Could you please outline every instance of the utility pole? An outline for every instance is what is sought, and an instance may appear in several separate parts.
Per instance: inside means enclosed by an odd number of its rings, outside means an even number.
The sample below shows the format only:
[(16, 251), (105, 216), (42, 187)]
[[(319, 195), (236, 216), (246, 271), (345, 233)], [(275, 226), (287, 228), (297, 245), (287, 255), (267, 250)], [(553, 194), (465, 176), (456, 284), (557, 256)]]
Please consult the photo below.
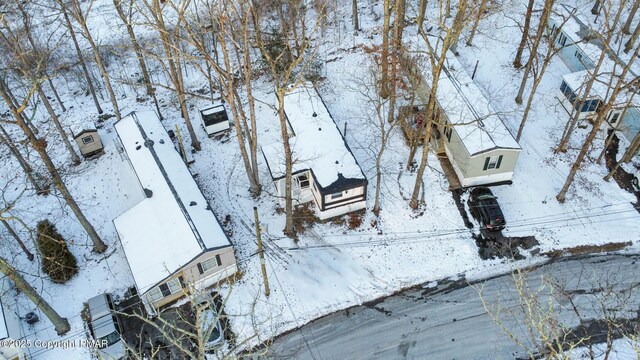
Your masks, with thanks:
[(263, 251), (262, 246), (261, 234), (261, 230), (259, 220), (257, 207), (253, 206), (254, 213), (257, 239), (258, 253), (260, 259), (260, 263), (264, 282), (265, 286), (265, 296), (270, 296), (270, 290), (267, 275), (266, 268)]

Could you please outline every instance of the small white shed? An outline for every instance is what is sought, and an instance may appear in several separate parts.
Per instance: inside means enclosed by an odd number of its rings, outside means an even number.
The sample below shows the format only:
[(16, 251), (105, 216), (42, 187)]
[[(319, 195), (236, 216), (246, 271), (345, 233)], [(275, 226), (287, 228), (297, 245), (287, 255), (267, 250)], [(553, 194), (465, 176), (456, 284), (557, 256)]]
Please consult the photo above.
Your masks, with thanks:
[(79, 148), (82, 155), (86, 158), (90, 158), (104, 153), (104, 147), (102, 143), (97, 129), (84, 129), (76, 133), (73, 133), (73, 137), (76, 143)]
[(202, 125), (209, 137), (213, 137), (221, 134), (229, 130), (230, 124), (228, 116), (225, 108), (223, 104), (219, 103), (199, 110), (200, 117)]

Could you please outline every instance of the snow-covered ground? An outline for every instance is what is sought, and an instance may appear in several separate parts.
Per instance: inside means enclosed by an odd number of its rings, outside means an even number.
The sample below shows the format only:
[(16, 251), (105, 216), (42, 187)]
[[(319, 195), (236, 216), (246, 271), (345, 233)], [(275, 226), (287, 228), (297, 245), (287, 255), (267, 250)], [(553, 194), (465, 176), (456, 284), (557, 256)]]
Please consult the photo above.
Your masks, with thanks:
[[(378, 219), (368, 210), (359, 229), (351, 230), (344, 224), (318, 224), (301, 236), (298, 244), (283, 236), (284, 215), (276, 213), (277, 202), (263, 158), (258, 159), (264, 193), (256, 200), (250, 196), (234, 132), (226, 143), (207, 138), (202, 128), (196, 127), (203, 146), (191, 168), (219, 220), (230, 215), (236, 256), (243, 275), (235, 284), (221, 287), (226, 299), (225, 312), (230, 315), (232, 329), (240, 339), (250, 338), (249, 344), (255, 344), (328, 313), (393, 293), (401, 288), (463, 274), (472, 279), (508, 270), (513, 264), (507, 260), (481, 260), (476, 246), (457, 209), (436, 156), (430, 156), (424, 179), (424, 207), (418, 214), (407, 206), (416, 175), (405, 170), (408, 149), (399, 130), (393, 134), (383, 159), (382, 210)], [(553, 153), (568, 116), (557, 99), (561, 76), (570, 72), (560, 59), (553, 60), (541, 84), (520, 144), (523, 149), (516, 167), (513, 185), (493, 188), (508, 221), (506, 236), (535, 236), (543, 252), (582, 245), (631, 241), (637, 251), (640, 216), (631, 203), (636, 199), (613, 182), (604, 182), (605, 165), (586, 160), (563, 205), (555, 200), (588, 129), (578, 129), (566, 154)], [(99, 131), (107, 154), (76, 167), (63, 165), (64, 176), (71, 191), (109, 247), (105, 255), (92, 254), (89, 240), (62, 200), (54, 195), (43, 197), (25, 191), (10, 212), (33, 228), (40, 219), (49, 218), (66, 238), (78, 260), (80, 273), (65, 285), (54, 285), (42, 274), (37, 263), (29, 263), (9, 238), (2, 250), (63, 317), (69, 318), (72, 330), (62, 338), (77, 339), (85, 337), (80, 314), (83, 301), (104, 291), (122, 295), (134, 283), (111, 221), (140, 201), (134, 172), (114, 146), (113, 118)], [(372, 15), (382, 13), (381, 2), (360, 2), (361, 31), (354, 35), (350, 21), (351, 1), (341, 0), (319, 45), (318, 58), (324, 65), (318, 89), (340, 129), (347, 125), (347, 141), (369, 181), (369, 210), (373, 205), (377, 129), (372, 124), (376, 111), (361, 92), (373, 91), (369, 73), (373, 56), (363, 48), (380, 43), (381, 20)], [(458, 48), (460, 61), (470, 74), (479, 60), (475, 80), (503, 117), (512, 133), (516, 130), (523, 110), (513, 100), (522, 75), (510, 65), (521, 35), (511, 15), (524, 12), (515, 1), (481, 23), (472, 47), (464, 47), (464, 33)], [(271, 83), (263, 77), (254, 85), (260, 145), (278, 141), (279, 131)], [(97, 119), (91, 98), (70, 91), (59, 81), (67, 107), (74, 106), (62, 116), (66, 124), (90, 124)], [(263, 234), (271, 293), (267, 299), (264, 295), (253, 224), (253, 206), (257, 206), (267, 233)], [(0, 182), (7, 189), (5, 199), (16, 197), (24, 185), (18, 164), (3, 150)], [(104, 19), (112, 15), (108, 1), (99, 1), (91, 18), (104, 41), (123, 37)], [(187, 135), (172, 94), (162, 89), (159, 94), (167, 130), (178, 124)], [(79, 359), (88, 357), (86, 349), (32, 349), (30, 353), (39, 359)], [(38, 324), (24, 329), (28, 339), (60, 339), (44, 316)], [(117, 87), (128, 94), (121, 102), (122, 113), (153, 108), (152, 102), (138, 103), (127, 86)], [(204, 88), (205, 80), (193, 69), (188, 75), (188, 87), (193, 90)], [(59, 164), (67, 161), (64, 148), (51, 139), (50, 148)], [(36, 308), (21, 294), (16, 311), (21, 315)], [(407, 43), (420, 44), (414, 24), (406, 28)], [(191, 98), (191, 117), (196, 122), (196, 107), (207, 104), (206, 100)], [(604, 141), (602, 133), (589, 157), (596, 159)], [(541, 260), (534, 258), (521, 261), (522, 265)], [(437, 13), (436, 3), (430, 3), (430, 11)], [(111, 108), (105, 97), (104, 109)], [(409, 51), (425, 51), (423, 46)]]

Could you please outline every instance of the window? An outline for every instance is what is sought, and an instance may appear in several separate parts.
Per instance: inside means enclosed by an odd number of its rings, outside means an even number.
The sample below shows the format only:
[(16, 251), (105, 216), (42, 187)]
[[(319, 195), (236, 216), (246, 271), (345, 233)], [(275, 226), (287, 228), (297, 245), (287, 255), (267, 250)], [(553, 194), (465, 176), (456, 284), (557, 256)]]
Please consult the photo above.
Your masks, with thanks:
[(181, 290), (182, 288), (182, 287), (178, 279), (174, 279), (168, 282), (167, 283), (168, 287), (171, 294), (175, 293)]
[(573, 104), (576, 98), (576, 96), (572, 89), (569, 87), (565, 81), (562, 81), (561, 86), (560, 88), (562, 92), (569, 101), (569, 102)]
[(214, 258), (208, 259), (202, 262), (197, 264), (198, 269), (200, 274), (202, 274), (216, 267), (218, 267), (222, 265), (221, 259), (219, 254), (216, 254)]
[(82, 140), (83, 144), (89, 144), (93, 142), (94, 142), (94, 140), (93, 136), (89, 135), (89, 136), (82, 137)]
[(176, 279), (173, 279), (152, 289), (148, 292), (148, 296), (152, 301), (156, 301), (162, 298), (170, 295), (175, 293), (179, 291), (185, 287), (184, 280), (182, 276), (181, 276)]
[(163, 296), (164, 297), (169, 296), (171, 293), (167, 284), (166, 283), (164, 284), (159, 285), (159, 288)]
[(559, 41), (560, 45), (564, 47), (566, 44), (567, 37), (566, 37), (563, 32), (560, 36), (560, 37)]
[(306, 173), (299, 175), (296, 179), (300, 188), (308, 188), (310, 184), (310, 182)]
[(502, 161), (503, 155), (499, 155), (499, 156), (488, 157), (485, 159), (485, 163), (483, 169), (483, 170), (494, 169), (499, 169)]
[[(596, 99), (591, 99), (593, 100), (589, 100), (585, 101), (580, 111), (583, 112), (591, 112), (595, 111), (599, 108), (601, 103), (600, 100)], [(579, 102), (575, 104), (576, 110), (579, 106)]]
[(615, 124), (618, 120), (620, 115), (620, 112), (616, 112), (612, 114), (609, 121), (611, 124)]
[(340, 193), (334, 193), (330, 195), (330, 198), (333, 199), (338, 199), (342, 197), (343, 196), (342, 192), (338, 192)]
[(451, 142), (452, 131), (452, 127), (448, 126), (445, 129), (445, 135), (449, 143), (450, 142)]
[(149, 291), (148, 294), (149, 299), (153, 302), (158, 300), (162, 298), (163, 296), (159, 288), (160, 287), (155, 287)]

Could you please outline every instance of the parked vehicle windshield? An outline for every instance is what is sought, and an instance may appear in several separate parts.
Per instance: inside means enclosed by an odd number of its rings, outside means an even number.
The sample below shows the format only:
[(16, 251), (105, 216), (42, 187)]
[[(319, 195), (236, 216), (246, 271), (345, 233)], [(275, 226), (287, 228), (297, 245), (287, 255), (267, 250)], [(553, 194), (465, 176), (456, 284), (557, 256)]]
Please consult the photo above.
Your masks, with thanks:
[(120, 341), (120, 334), (116, 331), (113, 332), (99, 339), (98, 340), (98, 346), (100, 349), (108, 347)]

